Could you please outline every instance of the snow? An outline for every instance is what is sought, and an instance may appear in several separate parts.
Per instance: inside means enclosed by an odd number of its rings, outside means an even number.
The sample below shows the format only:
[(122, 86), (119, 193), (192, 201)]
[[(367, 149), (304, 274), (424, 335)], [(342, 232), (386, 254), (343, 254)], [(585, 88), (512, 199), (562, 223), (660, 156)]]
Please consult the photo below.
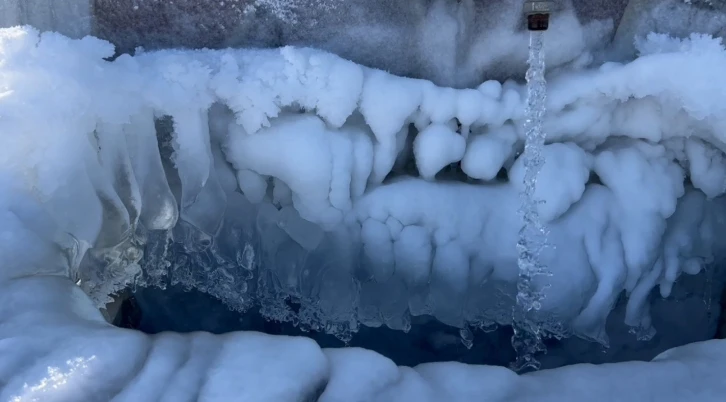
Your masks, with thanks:
[(726, 192), (726, 165), (723, 153), (708, 143), (697, 139), (689, 139), (685, 141), (685, 147), (686, 157), (689, 162), (689, 175), (694, 186), (705, 193), (710, 199)]
[[(547, 145), (543, 148), (542, 153), (544, 164), (537, 178), (538, 183), (546, 183), (547, 185), (537, 185), (534, 195), (534, 199), (543, 201), (537, 207), (540, 219), (544, 222), (550, 222), (562, 216), (575, 203), (580, 200), (586, 189), (586, 185), (590, 177), (592, 155), (588, 154), (579, 147), (570, 143), (557, 143)], [(518, 191), (524, 191), (524, 168), (523, 157), (518, 157), (509, 171), (509, 178)], [(566, 171), (568, 175), (561, 175)], [(493, 172), (493, 168), (489, 172)]]
[(505, 162), (511, 157), (514, 150), (514, 145), (517, 139), (516, 131), (512, 125), (507, 124), (497, 128), (490, 128), (484, 132), (475, 134), (470, 138), (466, 148), (465, 154), (462, 160), (461, 168), (466, 175), (474, 179), (493, 180), (504, 166)]
[[(406, 330), (411, 315), (427, 314), (458, 328), (477, 320), (509, 324), (512, 287), (517, 277), (518, 194), (522, 189), (523, 84), (487, 81), (476, 90), (446, 88), (368, 68), (316, 49), (291, 47), (263, 50), (164, 50), (104, 61), (114, 53), (111, 44), (90, 37), (80, 40), (20, 27), (0, 30), (0, 129), (5, 140), (0, 155), (0, 260), (0, 347), (8, 358), (0, 366), (2, 400), (67, 400), (89, 395), (127, 400), (182, 400), (196, 394), (200, 400), (252, 399), (257, 400), (349, 400), (353, 392), (370, 400), (467, 400), (487, 394), (494, 400), (613, 399), (712, 400), (725, 391), (716, 376), (726, 351), (722, 340), (686, 346), (646, 363), (572, 367), (519, 377), (503, 368), (467, 366), (451, 363), (399, 368), (381, 356), (358, 350), (322, 351), (312, 341), (250, 333), (148, 336), (107, 326), (95, 306), (143, 274), (128, 268), (138, 262), (136, 243), (145, 241), (143, 230), (174, 230), (174, 240), (189, 248), (211, 243), (206, 260), (236, 261), (197, 277), (187, 261), (188, 284), (245, 307), (248, 298), (242, 265), (271, 276), (270, 295), (317, 300), (303, 306), (300, 319), (325, 328), (360, 322)], [(631, 63), (560, 72), (550, 83), (545, 124), (549, 141), (536, 195), (554, 247), (540, 256), (552, 272), (539, 315), (549, 332), (567, 331), (606, 344), (608, 315), (622, 291), (628, 296), (624, 321), (643, 338), (653, 337), (650, 294), (656, 287), (667, 297), (676, 279), (723, 259), (726, 204), (723, 166), (726, 51), (718, 39), (696, 35), (681, 40), (653, 34), (639, 44), (641, 56)], [(169, 144), (157, 145), (154, 117), (171, 116)], [(410, 141), (417, 166), (404, 175), (394, 166)], [(89, 247), (99, 261), (114, 251), (127, 263), (79, 264)], [(435, 178), (447, 166), (461, 162), (461, 175), (485, 183)], [(263, 252), (251, 251), (247, 228), (262, 236)], [(269, 310), (287, 319), (293, 313), (271, 304)], [(509, 179), (491, 183), (503, 167)], [(220, 246), (219, 238), (240, 236)]]
[(464, 137), (445, 126), (440, 124), (432, 124), (417, 135), (414, 141), (414, 153), (418, 170), (422, 178), (433, 180), (436, 174), (445, 167), (462, 159), (466, 148), (466, 141)]

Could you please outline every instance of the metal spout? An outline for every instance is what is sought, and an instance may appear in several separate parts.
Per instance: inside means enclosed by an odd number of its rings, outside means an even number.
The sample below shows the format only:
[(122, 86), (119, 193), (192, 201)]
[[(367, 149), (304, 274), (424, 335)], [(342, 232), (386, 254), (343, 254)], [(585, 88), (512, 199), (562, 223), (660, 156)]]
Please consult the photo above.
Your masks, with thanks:
[(548, 29), (549, 25), (549, 20), (553, 5), (553, 3), (549, 1), (527, 0), (524, 4), (523, 12), (527, 20), (527, 27), (529, 31), (544, 31)]

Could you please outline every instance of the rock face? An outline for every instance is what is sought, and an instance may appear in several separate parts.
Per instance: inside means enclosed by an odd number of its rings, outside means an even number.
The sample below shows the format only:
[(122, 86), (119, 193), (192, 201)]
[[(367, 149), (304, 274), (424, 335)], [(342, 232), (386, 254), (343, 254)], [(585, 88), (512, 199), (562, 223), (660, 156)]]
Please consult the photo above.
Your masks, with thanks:
[(633, 0), (628, 3), (616, 32), (613, 42), (613, 49), (624, 58), (635, 57), (634, 38), (645, 36), (651, 32), (668, 34), (679, 37), (687, 36), (694, 32), (723, 37), (726, 32), (726, 17), (722, 1), (714, 0)]
[(5, 0), (0, 3), (0, 27), (8, 27), (29, 24), (42, 31), (54, 31), (73, 38), (80, 38), (90, 33), (92, 24), (90, 0)]
[(217, 1), (204, 2), (189, 0), (142, 2), (130, 0), (93, 0), (94, 35), (109, 40), (117, 45), (122, 52), (132, 51), (138, 46), (155, 48), (178, 47), (201, 48), (205, 47), (216, 48), (221, 47), (225, 41), (245, 20), (249, 20), (250, 16), (245, 15), (245, 7), (252, 3), (248, 0), (223, 2)]
[[(527, 49), (527, 36), (521, 14), (523, 0), (488, 1), (484, 0), (249, 0), (210, 2), (200, 2), (192, 0), (141, 2), (129, 0), (96, 0), (93, 5), (94, 34), (117, 45), (121, 52), (129, 52), (139, 45), (149, 49), (175, 47), (191, 48), (307, 46), (326, 50), (361, 64), (386, 70), (397, 75), (427, 79), (444, 86), (473, 87), (490, 78), (506, 78), (523, 75)], [(608, 42), (624, 10), (626, 0), (613, 0), (604, 5), (600, 0), (571, 2), (563, 1), (553, 19), (549, 38), (561, 44), (548, 53), (548, 64), (554, 66), (572, 61), (590, 46)]]
[[(113, 0), (10, 0), (0, 3), (0, 27), (30, 24), (43, 31), (51, 30), (76, 38), (90, 33), (116, 44), (120, 53), (131, 52), (139, 46), (149, 49), (176, 47), (195, 48), (307, 46), (329, 51), (361, 64), (386, 70), (397, 75), (427, 79), (444, 86), (473, 87), (488, 79), (504, 79), (523, 76), (526, 58), (527, 38), (521, 14), (523, 0), (241, 0), (200, 2), (195, 0), (157, 1)], [(721, 35), (724, 24), (723, 2), (710, 0), (686, 2), (682, 0), (560, 0), (548, 34), (548, 43), (559, 44), (548, 49), (548, 67), (554, 67), (580, 59), (591, 51), (598, 51), (615, 39), (612, 47), (624, 60), (634, 56), (633, 38), (652, 31), (683, 36), (693, 31)]]

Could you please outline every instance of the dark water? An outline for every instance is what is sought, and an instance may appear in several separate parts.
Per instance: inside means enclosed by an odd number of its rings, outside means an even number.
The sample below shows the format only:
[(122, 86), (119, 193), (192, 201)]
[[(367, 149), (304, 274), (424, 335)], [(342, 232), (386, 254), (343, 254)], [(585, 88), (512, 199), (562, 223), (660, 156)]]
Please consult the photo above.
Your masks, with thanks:
[[(663, 299), (654, 292), (652, 310), (654, 324), (658, 332), (652, 340), (645, 342), (637, 340), (622, 323), (624, 312), (624, 299), (611, 314), (608, 324), (611, 348), (576, 338), (559, 340), (551, 339), (545, 341), (548, 352), (538, 357), (544, 369), (585, 362), (601, 363), (651, 359), (661, 352), (673, 347), (693, 342), (711, 339), (716, 336), (721, 308), (720, 299), (724, 284), (710, 273), (694, 276), (683, 276), (677, 284), (670, 299)], [(163, 290), (158, 288), (139, 288), (125, 301), (117, 319), (117, 326), (136, 329), (151, 334), (168, 331), (184, 333), (203, 331), (220, 334), (236, 331), (257, 331), (275, 335), (305, 336), (315, 340), (322, 348), (346, 347), (344, 343), (333, 336), (314, 331), (304, 331), (290, 323), (280, 323), (267, 320), (254, 307), (243, 314), (228, 309), (225, 304), (211, 296), (195, 290), (187, 291), (177, 286), (170, 286)], [(471, 349), (466, 348), (461, 340), (458, 329), (444, 325), (429, 317), (414, 317), (409, 333), (383, 327), (373, 328), (362, 326), (347, 346), (360, 347), (375, 351), (391, 359), (399, 365), (413, 366), (421, 363), (446, 361), (503, 366), (509, 365), (516, 357), (511, 345), (511, 327), (501, 327), (491, 332), (473, 330), (474, 342)]]

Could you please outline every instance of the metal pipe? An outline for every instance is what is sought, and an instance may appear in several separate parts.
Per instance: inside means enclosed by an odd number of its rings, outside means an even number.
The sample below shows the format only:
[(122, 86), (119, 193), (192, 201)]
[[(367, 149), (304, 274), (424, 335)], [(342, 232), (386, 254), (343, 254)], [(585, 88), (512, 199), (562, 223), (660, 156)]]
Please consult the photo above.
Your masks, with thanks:
[(527, 20), (527, 27), (529, 31), (544, 31), (548, 29), (550, 16), (554, 4), (550, 1), (528, 0), (524, 4), (523, 12)]

